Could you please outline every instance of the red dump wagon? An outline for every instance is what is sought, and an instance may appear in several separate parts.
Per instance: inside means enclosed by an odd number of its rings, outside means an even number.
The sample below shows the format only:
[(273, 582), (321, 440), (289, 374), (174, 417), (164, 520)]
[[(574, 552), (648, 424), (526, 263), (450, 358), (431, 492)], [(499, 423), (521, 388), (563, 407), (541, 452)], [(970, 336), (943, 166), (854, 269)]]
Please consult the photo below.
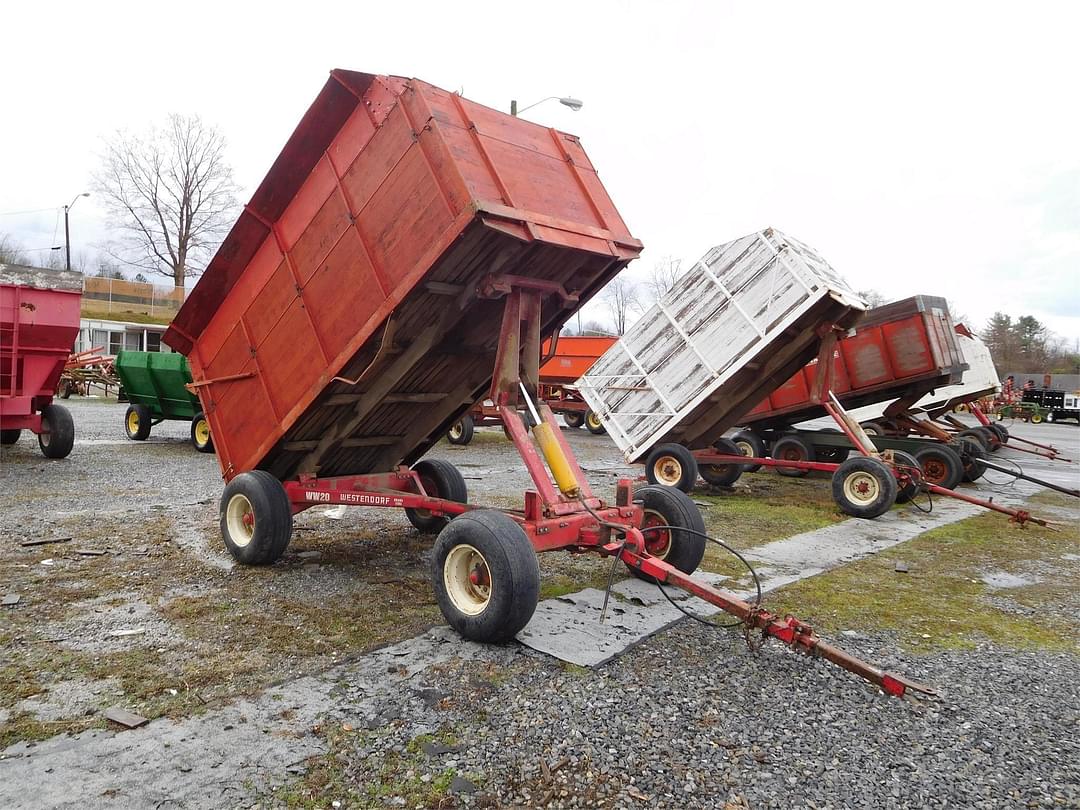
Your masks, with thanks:
[[(505, 641), (525, 626), (536, 607), (540, 583), (536, 552), (565, 548), (614, 556), (639, 576), (682, 587), (739, 616), (750, 627), (828, 658), (898, 694), (915, 685), (850, 658), (816, 638), (812, 629), (690, 578), (704, 554), (704, 523), (685, 493), (620, 481), (612, 500), (595, 495), (538, 390), (541, 344), (640, 251), (641, 245), (629, 233), (576, 137), (492, 110), (421, 81), (336, 70), (329, 79), (174, 320), (164, 339), (186, 355), (227, 483), (218, 512), (225, 545), (241, 563), (268, 564), (282, 556), (292, 533), (292, 514), (322, 504), (401, 508), (420, 532), (436, 533), (430, 573), (436, 599), (449, 624), (468, 639)], [(490, 396), (534, 483), (520, 509), (502, 510), (469, 505), (465, 480), (453, 464), (421, 457), (481, 396)], [(518, 409), (528, 409), (533, 424), (527, 428)]]
[(42, 453), (48, 458), (64, 458), (71, 452), (74, 441), (74, 425), (69, 410), (53, 402), (53, 396), (79, 330), (81, 294), (81, 278), (78, 274), (10, 265), (0, 265), (0, 444), (9, 445), (17, 442), (23, 428), (36, 433)]

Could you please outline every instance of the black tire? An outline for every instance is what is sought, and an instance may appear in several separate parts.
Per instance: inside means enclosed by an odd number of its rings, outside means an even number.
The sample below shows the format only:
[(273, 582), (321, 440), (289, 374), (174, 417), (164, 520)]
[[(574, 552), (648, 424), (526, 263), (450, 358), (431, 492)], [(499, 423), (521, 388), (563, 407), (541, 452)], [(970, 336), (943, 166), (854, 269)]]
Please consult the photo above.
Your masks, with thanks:
[[(737, 464), (714, 464), (700, 463), (698, 467), (698, 474), (708, 483), (715, 486), (730, 486), (736, 482), (745, 470), (747, 465)], [(745, 455), (740, 447), (732, 440), (722, 438), (713, 444), (715, 450), (723, 454), (740, 456)]]
[(448, 429), (446, 436), (448, 443), (456, 445), (468, 445), (474, 436), (475, 422), (473, 418), (470, 414), (466, 414), (462, 419), (457, 422)]
[[(691, 574), (697, 569), (705, 553), (705, 527), (700, 511), (689, 496), (677, 489), (656, 485), (638, 488), (633, 497), (634, 501), (641, 504), (645, 512), (642, 527), (648, 551), (684, 573)], [(644, 574), (639, 570), (628, 565), (629, 572), (638, 579), (655, 583), (655, 577)], [(672, 530), (647, 531), (650, 525), (656, 526), (663, 525), (677, 527)]]
[(152, 415), (150, 410), (146, 405), (134, 404), (128, 406), (125, 416), (125, 433), (130, 440), (144, 441), (150, 434), (152, 426)]
[[(430, 496), (461, 503), (467, 503), (468, 499), (466, 482), (457, 468), (449, 462), (437, 459), (429, 459), (418, 462), (412, 468), (420, 478), (426, 493)], [(451, 520), (447, 517), (433, 514), (429, 510), (406, 508), (405, 513), (410, 523), (420, 532), (433, 534), (441, 532)]]
[(266, 471), (257, 470), (240, 474), (231, 480), (224, 490), (219, 503), (219, 527), (226, 547), (235, 560), (245, 565), (270, 565), (277, 561), (287, 548), (292, 533), (292, 512), (288, 498), (280, 481)]
[(956, 488), (963, 479), (963, 463), (958, 453), (950, 447), (941, 444), (925, 446), (914, 454), (918, 462), (925, 481), (951, 490)]
[(214, 447), (208, 421), (203, 412), (199, 411), (191, 421), (190, 438), (192, 444), (198, 452), (205, 453), (214, 453)]
[(868, 421), (861, 424), (862, 430), (870, 436), (881, 436), (883, 437), (887, 435), (886, 429), (883, 423), (875, 421)]
[(588, 410), (585, 416), (584, 423), (588, 431), (593, 434), (598, 435), (606, 433), (606, 429), (597, 414), (591, 410)]
[(524, 530), (504, 512), (484, 509), (459, 515), (440, 532), (433, 548), (431, 575), (436, 600), (449, 625), (466, 639), (479, 642), (496, 643), (508, 641), (527, 625), (533, 614), (539, 597), (540, 577), (537, 556)]
[(67, 457), (73, 448), (75, 436), (75, 429), (71, 413), (64, 407), (57, 404), (49, 404), (41, 411), (42, 432), (38, 434), (38, 441), (41, 451), (48, 459), (61, 459)]
[(986, 427), (997, 434), (1001, 443), (1006, 444), (1009, 440), (1009, 432), (1002, 424), (991, 424)]
[(887, 512), (896, 501), (898, 490), (897, 481), (892, 470), (884, 463), (874, 458), (859, 456), (844, 461), (833, 474), (832, 491), (834, 499), (841, 511), (854, 517), (873, 519)]
[[(771, 451), (771, 457), (777, 461), (812, 461), (815, 457), (814, 449), (808, 442), (799, 436), (791, 435), (782, 437), (773, 444)], [(775, 467), (778, 474), (787, 477), (805, 477), (810, 471), (806, 469)]]
[(1002, 441), (999, 434), (987, 426), (980, 426), (973, 429), (976, 434), (982, 436), (989, 449), (990, 452), (997, 452), (1001, 447)]
[(895, 502), (900, 504), (909, 502), (920, 492), (921, 469), (915, 457), (903, 451), (893, 450), (893, 456), (894, 464), (898, 467), (909, 468), (910, 472), (906, 473), (903, 482), (898, 478), (897, 483), (898, 487)]
[(1031, 412), (1030, 419), (1030, 423), (1035, 424), (1041, 424), (1044, 420), (1044, 416), (1042, 412), (1036, 410)]
[(60, 385), (60, 398), (65, 399), (69, 399), (74, 391), (74, 383), (71, 381), (63, 381)]
[(650, 451), (645, 462), (645, 477), (650, 484), (668, 487), (673, 487), (688, 493), (693, 491), (699, 472), (696, 460), (689, 449), (677, 443), (668, 443), (657, 446)]
[(564, 412), (562, 415), (564, 422), (567, 427), (576, 429), (582, 427), (585, 422), (585, 414), (580, 412)]
[(6, 446), (15, 444), (18, 440), (21, 434), (21, 429), (8, 429), (4, 430), (0, 430), (0, 445)]
[[(730, 439), (738, 447), (742, 455), (760, 458), (766, 457), (767, 449), (764, 441), (755, 431), (748, 429), (737, 431)], [(744, 472), (752, 473), (761, 469), (761, 464), (746, 464), (742, 466)]]
[(986, 467), (980, 461), (989, 454), (989, 449), (982, 436), (978, 434), (957, 437), (955, 441), (958, 448), (963, 467), (963, 481), (968, 482), (975, 482), (985, 473)]

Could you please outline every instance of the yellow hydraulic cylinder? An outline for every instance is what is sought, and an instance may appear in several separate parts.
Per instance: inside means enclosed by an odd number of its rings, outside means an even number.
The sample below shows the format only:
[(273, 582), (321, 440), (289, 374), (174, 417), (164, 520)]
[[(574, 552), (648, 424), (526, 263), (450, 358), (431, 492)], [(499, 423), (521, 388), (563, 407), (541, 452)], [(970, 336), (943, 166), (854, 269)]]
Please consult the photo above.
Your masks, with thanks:
[(560, 491), (568, 497), (577, 497), (580, 493), (576, 478), (573, 473), (566, 457), (550, 425), (545, 422), (541, 422), (533, 427), (532, 432)]

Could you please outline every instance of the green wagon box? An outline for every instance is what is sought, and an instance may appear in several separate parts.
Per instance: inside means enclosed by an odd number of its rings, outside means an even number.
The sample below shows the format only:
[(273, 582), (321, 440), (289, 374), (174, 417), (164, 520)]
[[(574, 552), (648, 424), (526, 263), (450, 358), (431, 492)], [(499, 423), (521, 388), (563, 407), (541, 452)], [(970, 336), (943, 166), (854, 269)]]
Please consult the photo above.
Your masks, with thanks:
[(116, 356), (115, 367), (129, 405), (124, 420), (125, 432), (129, 439), (143, 441), (149, 436), (152, 426), (166, 420), (190, 421), (191, 425), (191, 443), (201, 452), (213, 452), (213, 445), (209, 430), (209, 424), (201, 410), (198, 397), (186, 388), (192, 378), (186, 358), (182, 355), (174, 353), (131, 351), (122, 351)]

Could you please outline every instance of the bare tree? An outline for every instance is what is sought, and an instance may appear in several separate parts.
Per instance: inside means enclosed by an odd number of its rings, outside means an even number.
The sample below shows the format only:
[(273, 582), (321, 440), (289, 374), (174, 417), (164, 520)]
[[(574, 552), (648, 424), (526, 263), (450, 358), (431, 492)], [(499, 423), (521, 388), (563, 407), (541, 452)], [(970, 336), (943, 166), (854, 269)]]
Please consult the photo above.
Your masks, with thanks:
[(668, 256), (655, 264), (645, 285), (647, 298), (653, 303), (657, 302), (672, 289), (683, 273), (682, 260)]
[(625, 276), (617, 276), (603, 289), (602, 296), (614, 323), (616, 334), (623, 335), (628, 325), (628, 319), (631, 313), (642, 311), (640, 292), (638, 285)]
[(23, 265), (27, 264), (27, 258), (22, 246), (20, 243), (8, 234), (0, 234), (0, 264), (4, 264)]
[(889, 300), (882, 294), (876, 290), (872, 289), (862, 290), (856, 293), (866, 301), (870, 308), (876, 308), (885, 305)]
[(95, 190), (104, 200), (111, 224), (122, 236), (107, 248), (111, 256), (136, 270), (170, 276), (176, 288), (184, 286), (185, 279), (200, 274), (233, 221), (237, 188), (232, 179), (232, 170), (224, 160), (225, 140), (216, 129), (203, 123), (199, 117), (172, 114), (163, 127), (154, 127), (141, 137), (119, 132), (107, 143), (102, 165), (94, 179)]

